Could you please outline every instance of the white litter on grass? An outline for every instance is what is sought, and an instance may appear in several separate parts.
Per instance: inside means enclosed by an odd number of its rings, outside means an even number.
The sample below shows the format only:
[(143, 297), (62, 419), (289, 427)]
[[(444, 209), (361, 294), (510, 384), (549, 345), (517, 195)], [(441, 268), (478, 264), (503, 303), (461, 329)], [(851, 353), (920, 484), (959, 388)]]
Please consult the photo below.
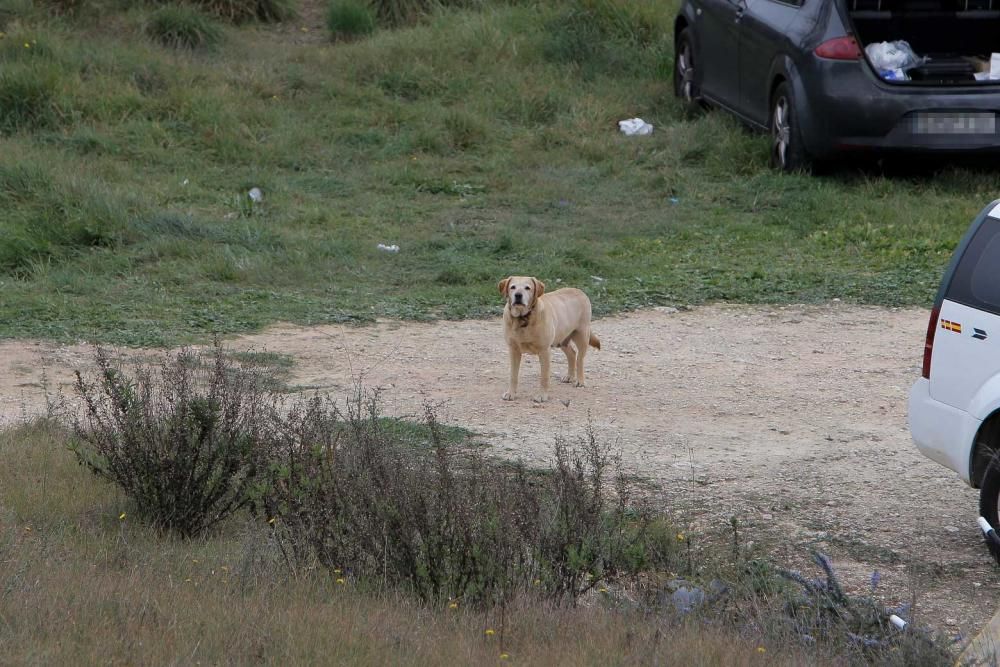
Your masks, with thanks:
[(619, 129), (627, 136), (643, 136), (651, 134), (653, 130), (653, 126), (640, 118), (630, 119), (619, 121)]
[(257, 186), (249, 190), (248, 195), (251, 200), (256, 203), (260, 203), (263, 199), (262, 191)]
[(400, 249), (398, 245), (395, 244), (391, 245), (387, 245), (381, 243), (377, 244), (377, 248), (382, 251), (392, 253), (397, 253)]

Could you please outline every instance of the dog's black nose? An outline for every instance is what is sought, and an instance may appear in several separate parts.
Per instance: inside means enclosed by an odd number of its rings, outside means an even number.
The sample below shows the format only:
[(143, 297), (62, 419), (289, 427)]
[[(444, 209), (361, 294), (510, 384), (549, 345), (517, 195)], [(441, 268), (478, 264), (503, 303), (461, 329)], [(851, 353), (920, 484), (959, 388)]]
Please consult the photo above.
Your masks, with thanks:
[(522, 300), (522, 296), (520, 295), (515, 295), (514, 299), (515, 303), (520, 303)]

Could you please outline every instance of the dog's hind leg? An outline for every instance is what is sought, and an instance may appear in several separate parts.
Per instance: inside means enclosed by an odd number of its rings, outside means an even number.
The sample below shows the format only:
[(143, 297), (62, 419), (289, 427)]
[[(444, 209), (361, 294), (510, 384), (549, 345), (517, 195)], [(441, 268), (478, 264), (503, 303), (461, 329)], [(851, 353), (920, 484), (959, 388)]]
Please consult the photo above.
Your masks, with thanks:
[(590, 334), (589, 330), (585, 331), (578, 330), (573, 333), (571, 337), (576, 347), (576, 374), (575, 372), (576, 381), (575, 386), (580, 387), (584, 386), (585, 381), (584, 368), (584, 360), (587, 350), (587, 346), (590, 338)]
[(545, 403), (548, 399), (548, 394), (550, 377), (551, 351), (550, 347), (542, 347), (538, 354), (540, 363), (541, 387), (541, 391), (533, 400), (538, 403)]
[(562, 381), (568, 383), (575, 383), (577, 374), (576, 359), (577, 361), (577, 353), (575, 349), (568, 338), (560, 344), (560, 347), (566, 356), (568, 364), (568, 370), (567, 374)]

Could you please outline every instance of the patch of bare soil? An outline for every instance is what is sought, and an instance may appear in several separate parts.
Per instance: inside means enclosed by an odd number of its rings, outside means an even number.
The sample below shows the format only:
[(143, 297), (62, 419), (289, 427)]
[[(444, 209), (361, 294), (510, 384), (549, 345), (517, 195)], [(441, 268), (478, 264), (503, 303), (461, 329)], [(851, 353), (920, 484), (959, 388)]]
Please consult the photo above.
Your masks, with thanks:
[[(597, 320), (594, 327), (604, 347), (587, 355), (587, 388), (576, 388), (554, 381), (550, 402), (540, 406), (530, 401), (539, 380), (537, 359), (522, 364), (520, 399), (501, 401), (507, 379), (507, 361), (500, 320), (421, 323), (383, 322), (368, 328), (279, 326), (228, 342), (232, 347), (290, 354), (296, 361), (289, 383), (345, 395), (356, 379), (383, 389), (388, 414), (419, 417), (425, 402), (437, 403), (440, 421), (478, 431), (501, 455), (548, 463), (554, 437), (581, 438), (589, 418), (600, 436), (618, 441), (625, 461), (695, 533), (725, 535), (732, 515), (743, 525), (742, 533), (780, 562), (807, 566), (810, 546), (830, 554), (848, 589), (865, 590), (873, 570), (881, 571), (881, 597), (892, 606), (917, 597), (918, 620), (954, 634), (973, 634), (993, 614), (1000, 583), (976, 526), (976, 494), (948, 470), (922, 457), (912, 444), (906, 425), (906, 393), (919, 372), (927, 312), (832, 305), (772, 308), (721, 305), (685, 311), (651, 310)], [(52, 388), (69, 384), (73, 368), (89, 368), (94, 354), (90, 348), (18, 341), (0, 343), (0, 417), (11, 419), (44, 410), (43, 369)], [(557, 351), (553, 371), (563, 375), (565, 361)]]

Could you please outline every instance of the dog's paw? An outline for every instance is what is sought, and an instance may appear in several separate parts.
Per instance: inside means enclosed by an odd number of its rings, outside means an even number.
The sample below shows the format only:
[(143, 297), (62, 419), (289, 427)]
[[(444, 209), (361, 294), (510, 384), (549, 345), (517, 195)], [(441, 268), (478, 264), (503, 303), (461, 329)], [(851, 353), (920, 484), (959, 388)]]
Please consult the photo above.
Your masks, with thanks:
[(575, 382), (575, 387), (585, 387), (585, 384), (582, 382)]
[(512, 392), (508, 391), (503, 394), (502, 399), (502, 400), (506, 401), (510, 401), (514, 399), (516, 397), (515, 396)]
[(547, 394), (543, 393), (534, 397), (533, 401), (536, 403), (543, 403), (547, 402), (548, 398)]

